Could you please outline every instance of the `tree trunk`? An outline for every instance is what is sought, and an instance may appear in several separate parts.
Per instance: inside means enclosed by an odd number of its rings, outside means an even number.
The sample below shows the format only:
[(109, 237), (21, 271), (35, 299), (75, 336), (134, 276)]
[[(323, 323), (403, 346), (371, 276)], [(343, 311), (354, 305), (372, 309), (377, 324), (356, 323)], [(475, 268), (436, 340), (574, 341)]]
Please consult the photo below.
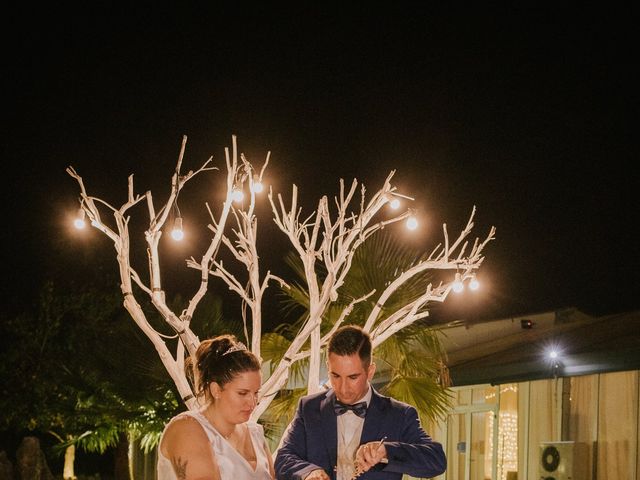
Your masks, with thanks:
[(63, 473), (63, 480), (74, 480), (77, 478), (74, 471), (75, 453), (75, 445), (71, 444), (65, 450), (64, 462)]
[(114, 454), (114, 480), (131, 480), (130, 476), (129, 461), (129, 442), (126, 434), (120, 434), (120, 438)]

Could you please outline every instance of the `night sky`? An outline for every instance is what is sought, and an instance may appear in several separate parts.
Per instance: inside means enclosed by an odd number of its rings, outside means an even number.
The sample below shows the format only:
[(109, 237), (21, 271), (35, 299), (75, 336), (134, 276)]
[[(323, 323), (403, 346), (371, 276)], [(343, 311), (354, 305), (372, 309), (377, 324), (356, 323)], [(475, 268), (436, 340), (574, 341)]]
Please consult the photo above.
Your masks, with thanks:
[[(167, 192), (183, 134), (189, 136), (184, 170), (195, 169), (210, 155), (221, 168), (233, 134), (238, 136), (239, 149), (258, 166), (271, 151), (269, 173), (275, 190), (289, 196), (291, 183), (297, 183), (307, 213), (322, 194), (336, 195), (339, 178), (360, 180), (373, 193), (392, 169), (400, 192), (412, 196), (423, 226), (407, 243), (428, 252), (442, 239), (442, 223), (447, 223), (451, 235), (463, 227), (474, 204), (477, 208), (474, 236), (485, 237), (491, 224), (497, 226), (496, 240), (489, 245), (480, 275), (488, 287), (483, 296), (468, 303), (461, 315), (490, 318), (574, 307), (598, 315), (640, 308), (638, 226), (637, 133), (638, 89), (635, 11), (550, 7), (441, 11), (399, 5), (377, 9), (368, 4), (359, 9), (338, 4), (310, 8), (224, 7), (203, 11), (183, 6), (173, 9), (149, 3), (148, 9), (131, 6), (9, 10), (4, 21), (14, 27), (4, 32), (5, 86), (4, 172), (3, 295), (11, 309), (32, 303), (41, 281), (62, 271), (81, 279), (87, 266), (74, 263), (94, 240), (108, 246), (106, 238), (79, 239), (72, 236), (65, 223), (77, 205), (78, 187), (64, 170), (72, 164), (84, 178), (89, 190), (118, 206), (125, 201), (127, 175), (135, 174), (137, 194), (151, 188), (158, 203)], [(179, 206), (186, 219), (206, 212), (202, 199), (223, 181), (216, 172), (189, 183)], [(286, 240), (264, 216), (262, 234), (274, 245), (286, 245)], [(199, 254), (185, 247), (184, 257)], [(144, 206), (135, 211), (144, 219)]]

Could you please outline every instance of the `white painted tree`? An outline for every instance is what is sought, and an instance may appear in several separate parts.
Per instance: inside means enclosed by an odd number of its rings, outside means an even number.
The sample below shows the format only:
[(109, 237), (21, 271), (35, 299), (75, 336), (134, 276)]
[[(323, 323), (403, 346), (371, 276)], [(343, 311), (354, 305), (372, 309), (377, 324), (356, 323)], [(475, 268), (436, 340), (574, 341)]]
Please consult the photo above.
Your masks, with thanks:
[[(110, 238), (115, 247), (124, 305), (134, 321), (153, 344), (187, 407), (194, 410), (198, 405), (184, 371), (184, 359), (198, 348), (200, 340), (191, 327), (191, 321), (198, 305), (208, 290), (210, 276), (218, 277), (234, 292), (238, 294), (250, 312), (251, 329), (246, 319), (244, 327), (251, 350), (259, 357), (262, 331), (262, 298), (272, 279), (286, 287), (285, 281), (270, 272), (261, 275), (258, 250), (256, 206), (256, 186), (262, 182), (269, 154), (259, 172), (237, 149), (236, 137), (232, 136), (232, 149), (225, 148), (226, 188), (225, 200), (216, 212), (209, 207), (211, 238), (207, 248), (200, 258), (187, 259), (187, 266), (200, 272), (200, 283), (183, 312), (174, 312), (168, 307), (161, 278), (159, 241), (174, 209), (180, 192), (195, 176), (215, 169), (210, 158), (198, 169), (183, 175), (181, 171), (186, 145), (185, 136), (172, 178), (169, 197), (163, 207), (157, 208), (150, 191), (140, 196), (134, 193), (133, 175), (129, 176), (127, 200), (118, 208), (88, 193), (82, 178), (72, 166), (66, 170), (79, 184), (81, 210), (94, 227)], [(321, 322), (326, 311), (336, 301), (356, 251), (369, 237), (387, 225), (401, 221), (412, 215), (410, 210), (386, 219), (380, 210), (397, 197), (412, 199), (399, 193), (391, 182), (394, 172), (390, 172), (380, 189), (367, 199), (365, 187), (354, 180), (349, 187), (340, 179), (340, 193), (334, 200), (333, 210), (326, 195), (320, 199), (314, 213), (304, 217), (298, 203), (298, 188), (293, 185), (289, 206), (280, 194), (274, 195), (271, 190), (268, 195), (274, 220), (303, 263), (309, 299), (309, 314), (281, 360), (263, 384), (258, 405), (253, 414), (254, 421), (263, 414), (278, 391), (286, 386), (291, 366), (300, 359), (309, 358), (308, 392), (316, 392), (320, 387), (321, 352), (329, 335), (344, 322), (355, 304), (368, 298), (375, 298), (375, 305), (363, 327), (372, 334), (374, 348), (399, 330), (428, 315), (429, 302), (444, 302), (456, 281), (464, 281), (472, 277), (484, 261), (483, 250), (496, 233), (493, 226), (482, 241), (476, 238), (471, 246), (467, 239), (473, 227), (474, 208), (465, 227), (451, 244), (444, 224), (444, 242), (435, 247), (428, 258), (390, 280), (384, 292), (369, 292), (365, 297), (353, 300), (342, 312), (328, 334), (321, 335)], [(445, 270), (451, 272), (450, 280), (429, 286), (422, 295), (390, 313), (384, 312), (383, 307), (391, 295), (417, 275), (427, 270)], [(131, 208), (146, 201), (149, 222), (145, 234), (149, 271), (144, 276), (132, 267), (129, 225)], [(179, 338), (175, 346), (167, 343), (167, 337), (151, 326), (140, 304), (145, 296)], [(220, 247), (225, 247), (247, 272), (246, 280), (238, 278), (220, 261)], [(234, 195), (241, 191), (249, 191), (249, 198), (244, 209), (233, 203)], [(108, 223), (103, 214), (105, 210), (114, 217)]]

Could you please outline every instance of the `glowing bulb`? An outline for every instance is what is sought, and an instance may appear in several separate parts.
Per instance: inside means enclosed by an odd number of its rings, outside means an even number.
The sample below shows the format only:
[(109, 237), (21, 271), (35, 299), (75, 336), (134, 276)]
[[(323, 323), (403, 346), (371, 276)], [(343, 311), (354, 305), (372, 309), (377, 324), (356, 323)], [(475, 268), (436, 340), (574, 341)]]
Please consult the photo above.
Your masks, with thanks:
[(243, 192), (241, 190), (235, 189), (234, 189), (231, 194), (231, 197), (232, 201), (236, 202), (240, 202), (243, 200), (244, 196)]
[(553, 350), (549, 352), (549, 357), (553, 359), (556, 359), (558, 356), (558, 352), (554, 350)]
[(86, 225), (86, 223), (84, 219), (85, 217), (85, 212), (83, 209), (79, 209), (78, 214), (78, 215), (74, 220), (73, 224), (76, 229), (84, 229)]
[(396, 199), (391, 200), (389, 204), (390, 208), (397, 210), (400, 206), (400, 200), (396, 198)]
[(259, 181), (255, 181), (253, 184), (252, 188), (254, 193), (261, 193), (264, 189), (263, 183)]
[(457, 293), (461, 293), (464, 288), (464, 286), (459, 273), (456, 273), (455, 279), (452, 285), (452, 290)]
[(171, 237), (176, 241), (181, 241), (184, 237), (184, 232), (182, 228), (182, 218), (180, 217), (176, 217), (175, 219), (173, 228), (171, 232)]
[(474, 291), (478, 290), (480, 286), (479, 282), (475, 276), (475, 274), (470, 281), (469, 284), (469, 288)]
[(418, 222), (416, 218), (412, 216), (408, 218), (406, 224), (407, 229), (412, 230), (412, 231), (417, 229), (418, 225)]
[(175, 241), (179, 241), (183, 240), (184, 236), (184, 234), (183, 230), (175, 229), (171, 231), (171, 236)]

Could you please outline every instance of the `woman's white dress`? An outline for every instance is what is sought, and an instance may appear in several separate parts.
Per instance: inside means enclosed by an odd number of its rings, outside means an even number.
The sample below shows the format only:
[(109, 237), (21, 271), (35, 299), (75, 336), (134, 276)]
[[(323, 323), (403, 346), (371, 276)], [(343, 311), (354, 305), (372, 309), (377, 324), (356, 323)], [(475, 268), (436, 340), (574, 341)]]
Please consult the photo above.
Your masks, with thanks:
[[(198, 421), (206, 433), (220, 471), (220, 475), (223, 480), (229, 479), (238, 480), (271, 480), (269, 461), (266, 454), (264, 434), (262, 426), (253, 422), (247, 422), (253, 447), (256, 457), (256, 466), (255, 471), (243, 456), (212, 426), (201, 412), (195, 411), (187, 411), (175, 416), (173, 420), (186, 416), (190, 416)], [(158, 446), (157, 480), (177, 480), (170, 460), (163, 456)]]

